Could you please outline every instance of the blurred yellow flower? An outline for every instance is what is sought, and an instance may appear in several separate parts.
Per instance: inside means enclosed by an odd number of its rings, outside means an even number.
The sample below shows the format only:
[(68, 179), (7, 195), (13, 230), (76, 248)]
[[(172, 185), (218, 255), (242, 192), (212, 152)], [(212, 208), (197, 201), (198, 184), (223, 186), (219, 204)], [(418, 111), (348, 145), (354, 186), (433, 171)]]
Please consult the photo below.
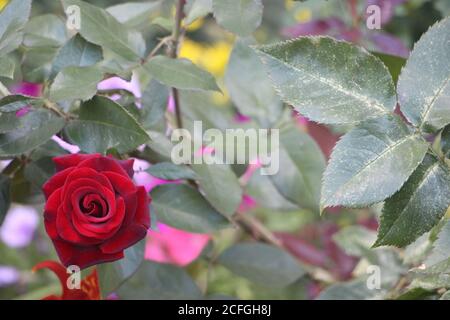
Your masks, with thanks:
[(8, 2), (8, 0), (0, 0), (0, 10), (1, 10), (5, 7)]
[(179, 56), (185, 58), (189, 59), (193, 62), (199, 66), (204, 68), (217, 77), (223, 76), (230, 54), (232, 48), (230, 43), (224, 41), (220, 41), (215, 43), (211, 45), (204, 45), (193, 41), (186, 38), (181, 44)]
[(192, 32), (197, 30), (201, 28), (204, 24), (204, 19), (202, 18), (200, 18), (195, 20), (186, 27), (186, 30)]
[(307, 22), (310, 20), (311, 20), (312, 13), (311, 10), (307, 9), (300, 9), (302, 10), (298, 10), (295, 14), (295, 18), (297, 21), (302, 23)]
[[(288, 11), (290, 11), (294, 10), (294, 15), (295, 19), (299, 22), (303, 23), (308, 21), (311, 20), (312, 14), (311, 10), (306, 8), (299, 8), (298, 7), (294, 8), (296, 3), (292, 0), (285, 0), (285, 6)], [(299, 9), (297, 10), (294, 9), (298, 9), (297, 8)]]
[(294, 1), (292, 0), (285, 0), (285, 5), (286, 9), (292, 9), (294, 5)]

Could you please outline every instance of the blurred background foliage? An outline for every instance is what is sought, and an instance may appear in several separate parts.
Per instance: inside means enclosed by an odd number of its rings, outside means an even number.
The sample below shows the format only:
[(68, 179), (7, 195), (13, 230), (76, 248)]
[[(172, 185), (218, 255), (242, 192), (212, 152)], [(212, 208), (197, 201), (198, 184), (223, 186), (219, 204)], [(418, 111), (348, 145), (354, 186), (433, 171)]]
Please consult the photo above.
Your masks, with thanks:
[[(350, 297), (375, 298), (382, 293), (367, 292), (364, 281), (367, 275), (364, 268), (368, 263), (385, 266), (389, 276), (383, 276), (383, 297), (398, 295), (403, 287), (397, 287), (400, 280), (405, 278), (407, 269), (418, 265), (430, 246), (425, 237), (404, 250), (385, 248), (369, 251), (377, 226), (378, 207), (361, 210), (339, 209), (329, 210), (321, 217), (308, 209), (301, 209), (275, 192), (265, 176), (254, 174), (245, 183), (245, 192), (249, 197), (241, 206), (241, 211), (258, 219), (277, 236), (291, 254), (300, 260), (311, 272), (283, 288), (266, 287), (235, 275), (216, 261), (219, 254), (233, 243), (249, 239), (248, 234), (234, 228), (215, 233), (210, 237), (192, 240), (197, 244), (190, 260), (184, 267), (207, 297), (249, 299), (314, 299), (322, 292), (322, 298), (346, 298), (346, 289), (351, 288)], [(262, 23), (252, 38), (244, 39), (247, 43), (269, 43), (302, 35), (330, 35), (360, 44), (369, 50), (403, 57), (381, 56), (395, 77), (413, 45), (430, 26), (450, 13), (449, 1), (443, 0), (376, 1), (364, 0), (315, 0), (303, 1), (281, 0), (264, 0), (264, 14)], [(27, 206), (17, 197), (0, 229), (0, 299), (37, 299), (60, 290), (59, 283), (54, 275), (45, 272), (31, 273), (32, 266), (43, 260), (58, 260), (44, 231), (41, 216), (42, 204)], [(257, 117), (249, 117), (233, 104), (225, 85), (229, 58), (233, 49), (235, 36), (219, 27), (212, 16), (208, 15), (186, 26), (186, 33), (178, 55), (189, 59), (215, 76), (224, 93), (199, 94), (196, 100), (183, 102), (187, 119), (196, 118), (220, 127), (251, 126)], [(171, 32), (165, 28), (173, 22), (173, 0), (164, 0), (157, 10), (148, 14), (135, 27), (143, 32), (149, 50)], [(327, 158), (340, 134), (349, 128), (328, 127), (300, 118), (296, 125), (315, 139)], [(382, 30), (367, 30), (364, 17), (365, 8), (372, 3), (378, 3), (385, 9)], [(50, 12), (64, 19), (64, 13), (58, 0), (33, 1), (32, 17)], [(186, 242), (168, 244), (174, 237), (151, 244), (166, 249), (171, 245), (174, 251), (184, 252)], [(93, 4), (104, 8), (125, 2), (120, 0), (89, 0)], [(233, 165), (233, 170), (244, 180), (242, 175), (245, 168)], [(147, 176), (143, 184), (151, 185), (156, 178)], [(435, 293), (419, 292), (419, 296), (435, 297)], [(0, 9), (8, 2), (0, 0)], [(209, 110), (194, 106), (207, 105)], [(30, 190), (26, 180), (21, 182)], [(181, 264), (173, 259), (174, 264)]]

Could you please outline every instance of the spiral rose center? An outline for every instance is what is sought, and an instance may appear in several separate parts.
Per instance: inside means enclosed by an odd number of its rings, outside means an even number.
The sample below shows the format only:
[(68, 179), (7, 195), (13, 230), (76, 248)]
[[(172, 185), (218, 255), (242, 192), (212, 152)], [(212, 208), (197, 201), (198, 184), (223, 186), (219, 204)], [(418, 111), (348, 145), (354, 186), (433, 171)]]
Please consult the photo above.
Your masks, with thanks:
[(88, 194), (82, 198), (80, 202), (80, 206), (81, 212), (82, 212), (87, 215), (99, 218), (102, 217), (106, 216), (108, 212), (108, 207), (107, 203), (100, 195), (96, 194)]

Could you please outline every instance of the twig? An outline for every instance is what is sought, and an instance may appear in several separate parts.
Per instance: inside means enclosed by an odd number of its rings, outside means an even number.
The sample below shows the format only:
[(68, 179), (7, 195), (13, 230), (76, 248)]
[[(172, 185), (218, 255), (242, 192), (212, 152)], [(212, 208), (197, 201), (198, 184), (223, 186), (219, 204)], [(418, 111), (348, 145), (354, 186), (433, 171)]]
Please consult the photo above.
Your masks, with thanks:
[(148, 55), (147, 57), (143, 59), (142, 64), (144, 64), (149, 61), (152, 57), (154, 57), (157, 52), (165, 45), (168, 45), (172, 40), (172, 35), (170, 35), (170, 36), (162, 38), (158, 43)]
[[(183, 0), (178, 0), (176, 8), (175, 21), (174, 27), (172, 33), (172, 37), (171, 35), (172, 41), (170, 47), (169, 56), (174, 59), (177, 58), (178, 52), (178, 48), (180, 40), (182, 22), (183, 16), (183, 12), (185, 1)], [(172, 93), (174, 101), (175, 110), (176, 124), (178, 128), (182, 128), (183, 126), (181, 114), (181, 110), (178, 91), (176, 88), (172, 88)]]
[(54, 103), (48, 100), (44, 100), (44, 102), (43, 107), (51, 111), (52, 111), (59, 116), (65, 119), (65, 120), (69, 120), (71, 117), (72, 116), (64, 112)]

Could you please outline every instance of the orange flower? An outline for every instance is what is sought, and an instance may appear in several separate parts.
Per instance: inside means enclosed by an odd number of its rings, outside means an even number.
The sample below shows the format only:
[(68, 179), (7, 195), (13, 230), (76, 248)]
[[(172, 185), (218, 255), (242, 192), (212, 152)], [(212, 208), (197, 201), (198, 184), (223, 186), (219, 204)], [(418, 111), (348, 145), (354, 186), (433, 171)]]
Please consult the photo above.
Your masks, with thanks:
[(67, 272), (66, 268), (58, 262), (52, 261), (45, 261), (40, 263), (33, 267), (32, 271), (35, 272), (42, 269), (47, 268), (54, 272), (57, 276), (61, 284), (62, 288), (62, 296), (50, 295), (46, 297), (42, 298), (42, 300), (101, 300), (97, 270), (95, 269), (86, 277), (81, 281), (80, 285), (80, 289), (69, 289), (67, 286), (67, 281), (70, 275)]

